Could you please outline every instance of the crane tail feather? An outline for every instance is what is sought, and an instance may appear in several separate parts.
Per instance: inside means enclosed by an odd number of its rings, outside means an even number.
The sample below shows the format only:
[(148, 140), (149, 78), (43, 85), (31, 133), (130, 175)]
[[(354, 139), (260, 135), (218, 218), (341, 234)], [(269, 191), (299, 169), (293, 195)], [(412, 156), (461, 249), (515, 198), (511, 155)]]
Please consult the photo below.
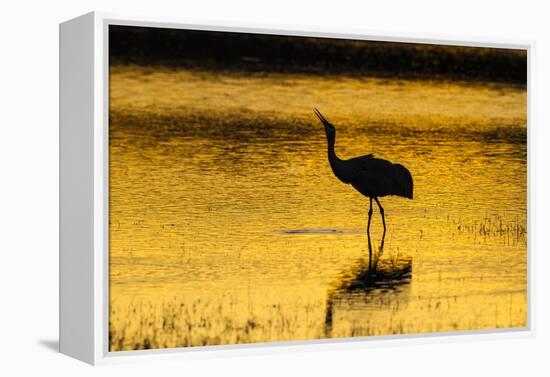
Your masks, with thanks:
[(411, 174), (409, 170), (402, 165), (398, 164), (395, 164), (395, 180), (397, 195), (405, 197), (413, 200), (413, 179)]

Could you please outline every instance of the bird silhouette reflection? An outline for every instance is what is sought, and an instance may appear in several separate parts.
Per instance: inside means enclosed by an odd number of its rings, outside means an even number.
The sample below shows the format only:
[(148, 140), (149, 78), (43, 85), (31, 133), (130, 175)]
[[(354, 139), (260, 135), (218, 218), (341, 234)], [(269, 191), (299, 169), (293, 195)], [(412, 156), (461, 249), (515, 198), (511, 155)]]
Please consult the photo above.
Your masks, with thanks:
[(364, 258), (360, 258), (352, 269), (343, 272), (330, 290), (327, 295), (325, 322), (325, 335), (331, 338), (333, 325), (335, 308), (341, 303), (346, 303), (353, 306), (357, 296), (382, 295), (387, 295), (399, 288), (410, 283), (412, 272), (412, 259), (409, 257), (399, 257), (381, 260), (384, 249), (385, 233), (381, 240), (379, 247), (374, 253), (373, 250), (370, 232), (367, 232), (369, 254), (368, 261)]

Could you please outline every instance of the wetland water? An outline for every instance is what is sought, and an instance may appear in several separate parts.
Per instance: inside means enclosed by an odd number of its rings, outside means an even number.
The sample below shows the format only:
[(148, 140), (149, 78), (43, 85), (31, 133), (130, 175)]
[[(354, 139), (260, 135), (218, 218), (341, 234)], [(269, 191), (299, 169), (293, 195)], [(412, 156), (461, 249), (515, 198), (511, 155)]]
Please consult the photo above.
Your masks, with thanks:
[[(315, 339), (321, 338), (521, 327), (527, 326), (527, 204), (526, 87), (510, 85), (451, 81), (364, 79), (319, 75), (214, 72), (115, 65), (110, 70), (110, 196), (110, 351), (138, 349)], [(388, 229), (381, 251), (382, 222), (376, 205), (370, 234), (377, 270), (369, 269), (369, 246), (366, 232), (368, 199), (335, 178), (328, 163), (324, 130), (312, 111), (315, 106), (337, 127), (336, 152), (343, 159), (370, 153), (406, 166), (414, 177), (414, 199), (382, 197)]]

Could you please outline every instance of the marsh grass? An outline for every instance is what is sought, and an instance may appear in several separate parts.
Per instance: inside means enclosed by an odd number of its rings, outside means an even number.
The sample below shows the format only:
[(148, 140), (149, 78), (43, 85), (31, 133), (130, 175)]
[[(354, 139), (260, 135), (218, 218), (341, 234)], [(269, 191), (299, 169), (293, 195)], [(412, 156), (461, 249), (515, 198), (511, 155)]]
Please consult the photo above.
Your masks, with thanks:
[(299, 308), (286, 308), (280, 304), (263, 304), (248, 303), (245, 311), (232, 295), (217, 299), (206, 300), (199, 298), (188, 300), (184, 297), (176, 297), (155, 303), (140, 299), (132, 300), (128, 305), (115, 308), (111, 311), (110, 324), (110, 351), (201, 346), (228, 344), (240, 344), (261, 342), (297, 340), (297, 334), (302, 334), (301, 339), (316, 339), (322, 337), (322, 319), (317, 317), (321, 314), (317, 309), (322, 303), (305, 303)]
[[(137, 299), (125, 306), (116, 306), (111, 312), (109, 338), (109, 351), (116, 351), (221, 345), (353, 337), (454, 331), (474, 329), (494, 329), (526, 326), (525, 297), (523, 292), (508, 293), (488, 298), (484, 295), (462, 296), (433, 296), (411, 291), (410, 285), (404, 285), (396, 289), (376, 288), (374, 292), (357, 289), (341, 292), (332, 298), (330, 327), (326, 325), (326, 301), (302, 302), (297, 298), (293, 307), (286, 307), (280, 304), (252, 305), (246, 310), (227, 311), (227, 301), (195, 299), (189, 301), (179, 297), (154, 303), (150, 301)], [(428, 322), (419, 319), (429, 315), (433, 319)], [(464, 312), (463, 307), (471, 308)]]
[(517, 245), (526, 244), (527, 240), (527, 225), (524, 221), (520, 221), (517, 216), (510, 218), (500, 214), (486, 214), (483, 218), (478, 220), (472, 219), (451, 219), (447, 216), (447, 220), (451, 227), (451, 230), (459, 234), (473, 237), (474, 242), (496, 240), (501, 243), (507, 245)]

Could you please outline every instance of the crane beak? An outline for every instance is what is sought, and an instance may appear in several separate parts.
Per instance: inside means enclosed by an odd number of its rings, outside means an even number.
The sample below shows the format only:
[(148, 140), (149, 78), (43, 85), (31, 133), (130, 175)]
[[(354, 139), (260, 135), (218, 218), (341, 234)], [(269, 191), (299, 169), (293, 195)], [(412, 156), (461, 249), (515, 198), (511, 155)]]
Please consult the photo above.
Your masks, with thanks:
[(323, 125), (330, 125), (330, 124), (323, 116), (318, 109), (316, 109), (315, 107), (314, 112), (319, 119)]

